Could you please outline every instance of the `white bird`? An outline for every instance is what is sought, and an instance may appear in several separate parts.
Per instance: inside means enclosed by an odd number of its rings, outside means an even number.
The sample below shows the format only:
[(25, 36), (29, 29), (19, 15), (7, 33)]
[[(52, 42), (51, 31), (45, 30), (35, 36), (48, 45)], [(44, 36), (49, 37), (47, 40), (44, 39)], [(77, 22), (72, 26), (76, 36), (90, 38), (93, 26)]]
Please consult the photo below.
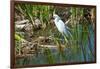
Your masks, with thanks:
[(72, 37), (72, 36), (69, 30), (68, 26), (65, 25), (65, 24), (57, 14), (53, 14), (54, 22), (59, 32), (67, 36), (68, 37)]

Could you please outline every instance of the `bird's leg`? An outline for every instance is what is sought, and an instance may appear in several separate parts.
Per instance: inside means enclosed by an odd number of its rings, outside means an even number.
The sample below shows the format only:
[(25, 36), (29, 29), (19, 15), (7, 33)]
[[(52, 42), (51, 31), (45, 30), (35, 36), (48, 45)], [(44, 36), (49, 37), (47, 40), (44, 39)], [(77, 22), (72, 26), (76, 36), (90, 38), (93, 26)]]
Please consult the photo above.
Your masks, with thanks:
[(68, 43), (68, 40), (65, 34), (63, 32), (62, 34), (64, 38), (64, 40), (69, 47)]
[(68, 38), (65, 34), (61, 34), (64, 36), (64, 39), (66, 43), (65, 43), (67, 51), (66, 53), (68, 53), (68, 58), (70, 61), (71, 57), (70, 55), (72, 55), (71, 52), (72, 52), (71, 45), (71, 44)]

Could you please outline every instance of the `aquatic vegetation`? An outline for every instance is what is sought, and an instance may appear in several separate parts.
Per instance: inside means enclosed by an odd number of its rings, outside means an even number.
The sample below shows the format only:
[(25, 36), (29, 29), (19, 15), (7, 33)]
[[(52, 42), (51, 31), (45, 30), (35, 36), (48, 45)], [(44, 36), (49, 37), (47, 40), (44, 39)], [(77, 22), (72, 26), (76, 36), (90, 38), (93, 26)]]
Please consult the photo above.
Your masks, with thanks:
[[(21, 3), (23, 4), (16, 4), (15, 6), (15, 39), (16, 47), (15, 45), (16, 61), (16, 65), (29, 65), (48, 64), (63, 63), (78, 62), (91, 62), (95, 61), (95, 23), (94, 24), (95, 18), (95, 10), (94, 8), (80, 7), (56, 7), (52, 5), (37, 5), (27, 4)], [(70, 30), (69, 30), (72, 36), (73, 37), (67, 37), (59, 32), (56, 27), (52, 21), (52, 15), (54, 12), (58, 14), (59, 14), (59, 16), (63, 17), (64, 14), (66, 14), (65, 12), (70, 15), (64, 16), (64, 17), (62, 20), (69, 23), (65, 24), (67, 23), (64, 24), (70, 28)], [(22, 23), (22, 20), (29, 20), (21, 25), (23, 25), (23, 27), (17, 27), (18, 25), (16, 23), (21, 21)], [(64, 10), (59, 10), (61, 9), (66, 9)], [(61, 11), (62, 13), (63, 15), (61, 15)], [(94, 19), (91, 18), (93, 17)], [(66, 20), (67, 18), (67, 22)], [(24, 52), (26, 53), (23, 53)]]

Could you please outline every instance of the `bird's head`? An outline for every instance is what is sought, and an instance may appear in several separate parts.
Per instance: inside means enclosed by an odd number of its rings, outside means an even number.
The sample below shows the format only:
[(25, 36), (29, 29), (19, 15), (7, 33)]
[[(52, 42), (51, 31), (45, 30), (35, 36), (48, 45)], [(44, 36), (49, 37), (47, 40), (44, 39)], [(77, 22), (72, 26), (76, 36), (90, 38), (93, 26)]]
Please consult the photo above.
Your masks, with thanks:
[(53, 14), (53, 18), (56, 19), (60, 19), (60, 18), (57, 14)]
[(58, 21), (59, 19), (60, 21), (60, 17), (56, 14), (53, 14), (51, 18), (52, 23), (54, 23)]

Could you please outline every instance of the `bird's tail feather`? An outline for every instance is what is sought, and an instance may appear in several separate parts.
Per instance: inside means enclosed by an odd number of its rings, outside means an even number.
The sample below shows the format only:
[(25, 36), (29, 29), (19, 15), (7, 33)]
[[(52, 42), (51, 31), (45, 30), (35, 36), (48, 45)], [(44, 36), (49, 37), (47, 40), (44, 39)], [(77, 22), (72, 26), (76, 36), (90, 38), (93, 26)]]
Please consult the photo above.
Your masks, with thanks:
[(68, 37), (72, 38), (72, 32), (71, 34), (70, 29), (69, 31), (68, 28), (64, 34)]

